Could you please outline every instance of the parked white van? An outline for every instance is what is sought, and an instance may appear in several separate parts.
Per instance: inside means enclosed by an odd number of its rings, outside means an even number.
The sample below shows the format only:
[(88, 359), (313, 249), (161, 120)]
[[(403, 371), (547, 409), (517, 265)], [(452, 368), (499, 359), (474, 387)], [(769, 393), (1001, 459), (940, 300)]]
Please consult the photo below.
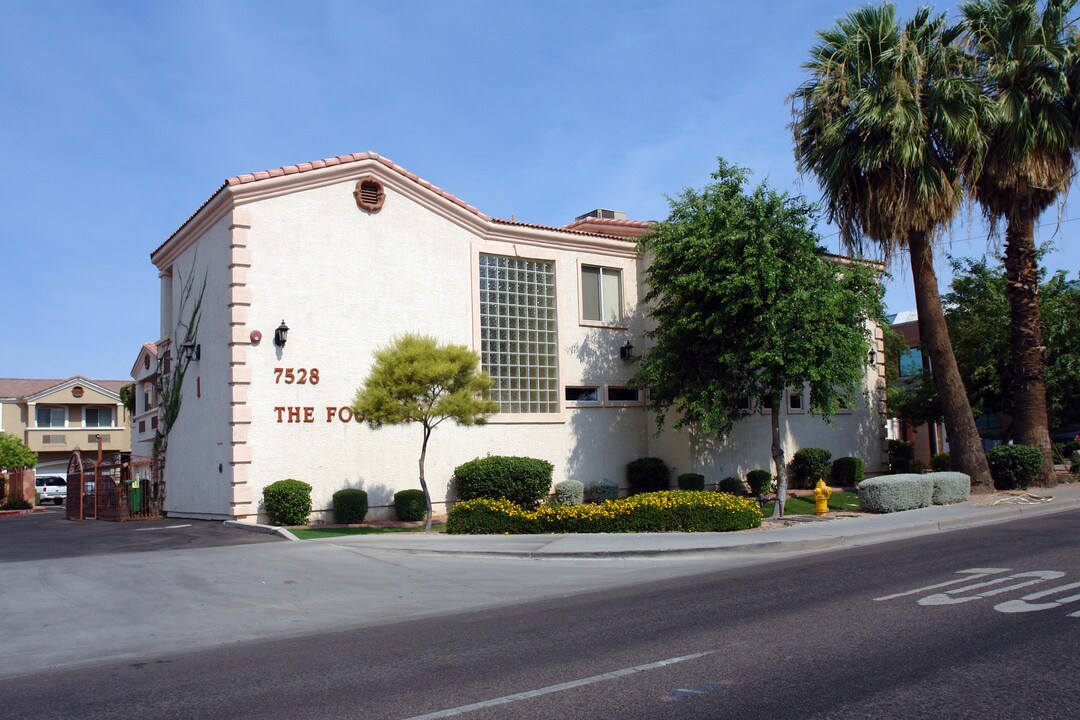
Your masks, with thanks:
[(40, 503), (51, 501), (59, 506), (66, 499), (67, 489), (67, 482), (65, 478), (58, 476), (41, 476), (35, 478), (35, 488), (40, 497)]

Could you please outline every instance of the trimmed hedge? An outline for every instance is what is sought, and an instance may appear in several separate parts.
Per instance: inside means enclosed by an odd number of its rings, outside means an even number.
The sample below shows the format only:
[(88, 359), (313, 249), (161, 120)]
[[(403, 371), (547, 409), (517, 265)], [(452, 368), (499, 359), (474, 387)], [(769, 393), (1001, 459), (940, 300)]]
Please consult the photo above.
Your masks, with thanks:
[(721, 492), (729, 493), (735, 495), (743, 495), (745, 492), (745, 488), (742, 481), (738, 478), (733, 476), (729, 476), (722, 479), (719, 484), (718, 489)]
[(746, 482), (750, 489), (752, 494), (756, 496), (768, 493), (771, 489), (773, 478), (772, 474), (766, 470), (756, 469), (747, 473)]
[(394, 500), (395, 516), (398, 521), (418, 521), (426, 519), (427, 511), (427, 506), (423, 490), (419, 489), (407, 489), (399, 491), (394, 494)]
[(633, 461), (627, 464), (626, 476), (630, 495), (667, 490), (670, 486), (670, 471), (663, 459), (652, 457), (644, 457)]
[(910, 442), (894, 439), (890, 439), (887, 444), (890, 469), (894, 473), (906, 473), (912, 469), (915, 455), (914, 444)]
[(986, 456), (995, 486), (998, 490), (1026, 489), (1036, 482), (1042, 462), (1042, 453), (1037, 447), (1015, 444), (1013, 445), (1000, 445), (987, 452)]
[(679, 490), (698, 491), (703, 491), (705, 486), (705, 479), (704, 475), (696, 473), (684, 473), (677, 476), (677, 485)]
[(933, 484), (932, 504), (937, 505), (954, 504), (968, 500), (970, 496), (970, 477), (964, 473), (946, 471), (928, 473), (924, 477), (930, 478)]
[(933, 501), (934, 482), (930, 475), (916, 474), (894, 474), (867, 479), (861, 482), (857, 488), (861, 508), (866, 512), (885, 513), (895, 512), (931, 506)]
[(536, 507), (549, 495), (552, 483), (553, 465), (548, 461), (527, 457), (505, 456), (487, 456), (464, 463), (454, 469), (453, 480), (457, 495), (462, 501), (483, 498), (495, 499), (504, 498), (518, 505), (531, 508)]
[(368, 496), (365, 490), (351, 488), (341, 490), (333, 494), (332, 499), (333, 514), (335, 523), (340, 524), (355, 524), (362, 523), (368, 511)]
[(449, 511), (447, 534), (513, 534), (603, 532), (714, 532), (738, 530), (760, 526), (762, 517), (755, 501), (722, 493), (673, 490), (639, 494), (625, 499), (587, 505), (547, 505), (531, 511), (504, 500), (477, 499), (458, 503)]
[(584, 487), (581, 482), (574, 480), (566, 480), (558, 483), (554, 486), (555, 496), (555, 503), (562, 505), (583, 505)]
[(307, 523), (312, 507), (311, 493), (312, 487), (308, 483), (293, 479), (285, 479), (267, 485), (263, 490), (263, 503), (273, 525), (303, 525)]
[(951, 471), (952, 469), (951, 458), (950, 453), (946, 452), (934, 454), (931, 460), (931, 466), (934, 471)]
[(790, 464), (792, 488), (809, 489), (814, 487), (819, 479), (825, 479), (828, 475), (830, 466), (831, 452), (825, 449), (809, 447), (796, 451)]
[(608, 500), (617, 500), (619, 497), (619, 485), (615, 482), (607, 479), (603, 479), (589, 485), (585, 490), (585, 500), (590, 503), (599, 503)]
[(830, 480), (832, 485), (847, 487), (855, 487), (864, 479), (865, 463), (861, 458), (848, 456), (839, 458), (833, 462), (830, 471)]

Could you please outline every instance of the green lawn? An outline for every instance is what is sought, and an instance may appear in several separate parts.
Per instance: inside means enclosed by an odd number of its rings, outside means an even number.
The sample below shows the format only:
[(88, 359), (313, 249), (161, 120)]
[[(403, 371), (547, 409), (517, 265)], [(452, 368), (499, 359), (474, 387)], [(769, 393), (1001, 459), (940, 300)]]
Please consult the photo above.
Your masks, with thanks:
[[(346, 528), (313, 528), (293, 529), (289, 531), (298, 538), (303, 540), (330, 537), (353, 535), (420, 532), (424, 531), (423, 525), (404, 527), (368, 527)], [(432, 532), (443, 532), (445, 528), (445, 523), (432, 523)]]
[[(828, 501), (829, 512), (844, 511), (859, 511), (860, 509), (857, 493), (846, 491), (834, 491)], [(785, 515), (799, 515), (814, 514), (814, 502), (812, 496), (801, 497), (788, 499), (784, 506)], [(772, 513), (775, 502), (769, 502), (762, 510), (764, 517), (770, 517)]]

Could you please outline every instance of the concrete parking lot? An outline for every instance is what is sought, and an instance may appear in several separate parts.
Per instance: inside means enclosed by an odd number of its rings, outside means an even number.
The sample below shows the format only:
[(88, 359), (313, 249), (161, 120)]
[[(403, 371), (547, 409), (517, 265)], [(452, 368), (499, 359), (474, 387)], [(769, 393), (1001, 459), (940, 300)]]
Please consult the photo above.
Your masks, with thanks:
[(172, 519), (120, 522), (89, 520), (67, 521), (64, 506), (49, 506), (33, 514), (0, 518), (0, 563), (34, 560), (44, 560), (94, 555), (212, 547), (281, 541), (279, 537), (250, 532), (225, 526), (219, 521)]

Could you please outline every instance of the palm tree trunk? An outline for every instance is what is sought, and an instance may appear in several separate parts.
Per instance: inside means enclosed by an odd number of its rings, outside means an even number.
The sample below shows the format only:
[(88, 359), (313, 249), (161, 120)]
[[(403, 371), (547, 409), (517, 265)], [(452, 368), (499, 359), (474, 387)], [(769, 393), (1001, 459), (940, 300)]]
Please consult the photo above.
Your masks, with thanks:
[(1006, 274), (1006, 293), (1010, 306), (1011, 349), (1013, 372), (1013, 442), (1039, 448), (1044, 456), (1037, 484), (1043, 488), (1056, 485), (1049, 434), (1043, 352), (1044, 348), (1038, 282), (1038, 273), (1034, 235), (1035, 212), (1029, 207), (1017, 207), (1009, 214), (1006, 232), (1005, 268)]
[(950, 455), (953, 468), (970, 476), (972, 492), (992, 492), (994, 487), (966, 392), (956, 362), (944, 317), (938, 287), (938, 281), (933, 266), (933, 252), (927, 233), (913, 231), (908, 241), (921, 340), (929, 354), (950, 446)]

